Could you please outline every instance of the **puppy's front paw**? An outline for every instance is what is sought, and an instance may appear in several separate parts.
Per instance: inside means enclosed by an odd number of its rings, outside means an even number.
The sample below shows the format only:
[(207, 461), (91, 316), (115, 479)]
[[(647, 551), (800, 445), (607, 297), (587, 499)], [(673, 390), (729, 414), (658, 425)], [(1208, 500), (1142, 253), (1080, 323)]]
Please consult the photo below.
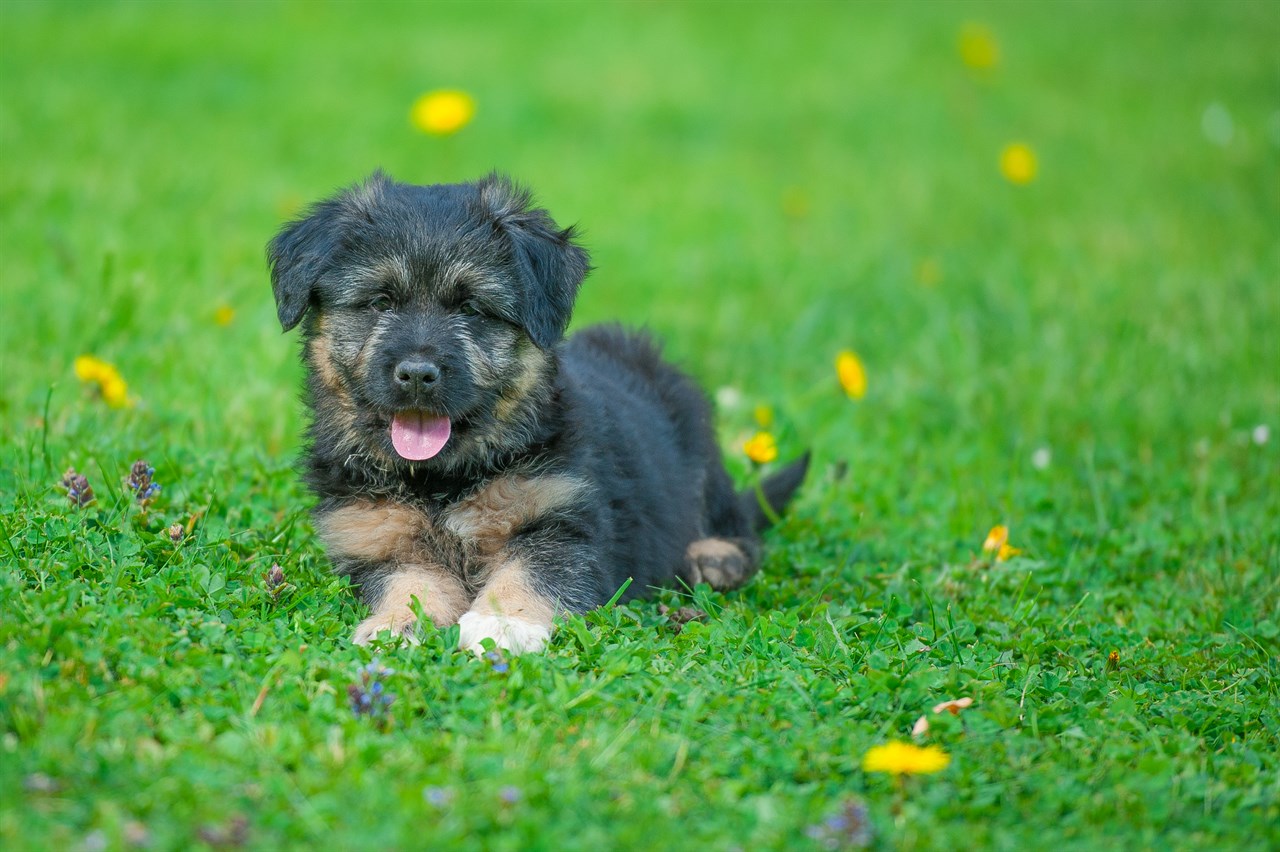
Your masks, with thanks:
[(360, 623), (352, 637), (352, 643), (362, 646), (367, 645), (381, 633), (388, 632), (395, 638), (412, 645), (421, 644), (417, 632), (417, 619), (412, 613), (400, 614), (376, 613)]
[(460, 629), (459, 647), (480, 654), (485, 653), (481, 641), (486, 638), (492, 639), (497, 647), (517, 654), (540, 651), (544, 648), (551, 635), (550, 626), (499, 615), (487, 615), (468, 611), (458, 621)]

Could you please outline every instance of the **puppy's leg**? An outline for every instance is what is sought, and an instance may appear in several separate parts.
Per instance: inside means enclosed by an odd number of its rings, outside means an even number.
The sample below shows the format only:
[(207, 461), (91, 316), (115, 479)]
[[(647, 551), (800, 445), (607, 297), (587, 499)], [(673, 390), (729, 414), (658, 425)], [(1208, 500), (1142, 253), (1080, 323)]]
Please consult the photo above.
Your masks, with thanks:
[(724, 538), (713, 537), (697, 540), (688, 546), (685, 557), (685, 579), (692, 585), (704, 581), (714, 589), (721, 591), (738, 588), (750, 580), (759, 569), (761, 550), (759, 542), (755, 539), (743, 537)]
[(471, 601), (460, 577), (432, 560), (423, 543), (429, 521), (422, 512), (410, 506), (387, 500), (362, 500), (319, 509), (316, 516), (316, 526), (339, 573), (350, 575), (374, 613), (357, 627), (352, 641), (363, 646), (383, 630), (415, 642), (416, 617), (410, 608), (412, 598), (417, 597), (425, 614), (438, 626), (453, 624)]
[(364, 596), (373, 611), (357, 628), (351, 640), (358, 645), (366, 645), (380, 633), (386, 631), (417, 645), (417, 616), (412, 609), (412, 601), (416, 598), (424, 615), (438, 627), (454, 624), (470, 604), (470, 597), (461, 579), (455, 574), (439, 566), (427, 565), (396, 565), (362, 574), (358, 579)]
[(500, 562), (491, 574), (470, 608), (458, 621), (460, 629), (459, 646), (481, 654), (484, 650), (480, 640), (491, 638), (497, 647), (517, 653), (540, 651), (549, 640), (558, 603), (540, 591), (523, 558), (513, 555)]

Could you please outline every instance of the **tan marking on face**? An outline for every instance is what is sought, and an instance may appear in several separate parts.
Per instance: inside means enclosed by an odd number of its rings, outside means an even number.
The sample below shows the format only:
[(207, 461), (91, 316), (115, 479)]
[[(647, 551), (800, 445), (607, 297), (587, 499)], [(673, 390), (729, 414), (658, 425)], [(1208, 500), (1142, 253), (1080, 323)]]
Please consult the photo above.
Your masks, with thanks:
[(308, 362), (311, 368), (320, 379), (323, 385), (342, 401), (349, 402), (350, 398), (345, 388), (332, 358), (331, 341), (325, 333), (323, 322), (319, 334), (308, 342)]
[(520, 369), (519, 375), (511, 387), (503, 393), (495, 407), (495, 417), (500, 421), (509, 421), (532, 392), (544, 382), (549, 360), (545, 352), (533, 345), (526, 343), (526, 348), (518, 354)]
[(556, 602), (535, 591), (524, 563), (520, 558), (512, 558), (495, 568), (488, 581), (476, 597), (469, 611), (484, 616), (500, 616), (550, 628), (557, 610)]
[(445, 516), (444, 527), (465, 541), (474, 544), (481, 553), (492, 554), (502, 548), (515, 531), (550, 512), (567, 505), (577, 498), (586, 487), (582, 481), (565, 475), (551, 474), (531, 477), (509, 476), (495, 479), (475, 493), (450, 507)]
[(316, 518), (317, 531), (331, 555), (372, 561), (411, 561), (429, 523), (424, 513), (404, 505), (385, 500), (381, 501), (362, 501), (325, 512)]

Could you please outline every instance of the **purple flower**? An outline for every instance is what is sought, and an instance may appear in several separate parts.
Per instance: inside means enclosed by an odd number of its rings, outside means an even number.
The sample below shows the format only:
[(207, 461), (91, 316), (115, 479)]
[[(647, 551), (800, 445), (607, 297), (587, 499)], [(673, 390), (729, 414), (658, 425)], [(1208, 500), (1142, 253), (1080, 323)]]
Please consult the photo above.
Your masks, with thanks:
[(62, 788), (62, 784), (56, 779), (44, 773), (33, 773), (23, 777), (23, 788), (28, 792), (42, 794), (53, 794), (59, 792)]
[(68, 498), (75, 507), (82, 508), (95, 501), (95, 496), (91, 486), (85, 476), (76, 472), (73, 468), (68, 468), (60, 481), (60, 485), (67, 493)]
[(383, 666), (375, 659), (359, 670), (359, 681), (348, 686), (349, 705), (354, 717), (369, 717), (378, 728), (385, 730), (390, 724), (390, 708), (396, 697), (386, 691), (382, 680), (395, 674), (394, 671)]
[(216, 848), (221, 847), (240, 847), (245, 845), (249, 839), (249, 820), (242, 814), (235, 814), (225, 825), (205, 825), (200, 827), (198, 831), (198, 837), (207, 844)]
[(135, 500), (144, 511), (160, 492), (161, 486), (153, 481), (154, 468), (145, 461), (140, 459), (132, 465), (130, 474), (126, 480), (126, 486), (135, 493)]
[(493, 671), (500, 674), (506, 674), (509, 670), (509, 664), (500, 651), (496, 649), (488, 651), (484, 654), (484, 658), (490, 662)]
[(452, 789), (435, 786), (427, 786), (423, 791), (424, 798), (427, 802), (435, 807), (440, 808), (448, 806), (452, 801), (454, 797), (454, 793)]
[(508, 785), (503, 787), (499, 792), (499, 797), (502, 802), (508, 805), (513, 805), (520, 801), (521, 797), (521, 791), (515, 786)]
[(266, 588), (273, 598), (278, 597), (283, 590), (287, 582), (282, 567), (274, 563), (265, 578)]
[(823, 848), (831, 850), (858, 849), (866, 847), (870, 844), (873, 832), (866, 806), (860, 799), (850, 798), (843, 803), (839, 812), (830, 816), (821, 823), (808, 826), (805, 831), (806, 836)]

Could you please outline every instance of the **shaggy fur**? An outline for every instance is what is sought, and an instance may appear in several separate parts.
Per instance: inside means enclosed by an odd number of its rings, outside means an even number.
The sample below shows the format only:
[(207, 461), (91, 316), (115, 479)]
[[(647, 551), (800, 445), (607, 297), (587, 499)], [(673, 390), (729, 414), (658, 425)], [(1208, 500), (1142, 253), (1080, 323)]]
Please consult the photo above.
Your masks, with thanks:
[[(352, 637), (363, 644), (384, 630), (414, 640), (417, 608), (439, 626), (461, 623), (462, 645), (478, 649), (485, 638), (516, 652), (539, 649), (548, 639), (556, 612), (584, 611), (607, 602), (630, 577), (629, 598), (675, 582), (731, 589), (748, 581), (760, 565), (759, 531), (767, 524), (754, 495), (737, 495), (719, 457), (708, 400), (691, 380), (665, 362), (647, 336), (614, 326), (589, 328), (564, 341), (576, 292), (590, 266), (586, 252), (518, 187), (500, 176), (458, 185), (411, 186), (378, 174), (318, 205), (284, 228), (268, 248), (280, 324), (287, 331), (301, 323), (311, 419), (305, 478), (318, 497), (316, 527), (338, 572), (349, 575), (373, 611)], [(410, 415), (448, 422), (448, 440), (428, 458), (408, 460), (393, 445), (393, 425)], [(765, 481), (771, 506), (781, 510), (804, 476), (805, 458)]]

